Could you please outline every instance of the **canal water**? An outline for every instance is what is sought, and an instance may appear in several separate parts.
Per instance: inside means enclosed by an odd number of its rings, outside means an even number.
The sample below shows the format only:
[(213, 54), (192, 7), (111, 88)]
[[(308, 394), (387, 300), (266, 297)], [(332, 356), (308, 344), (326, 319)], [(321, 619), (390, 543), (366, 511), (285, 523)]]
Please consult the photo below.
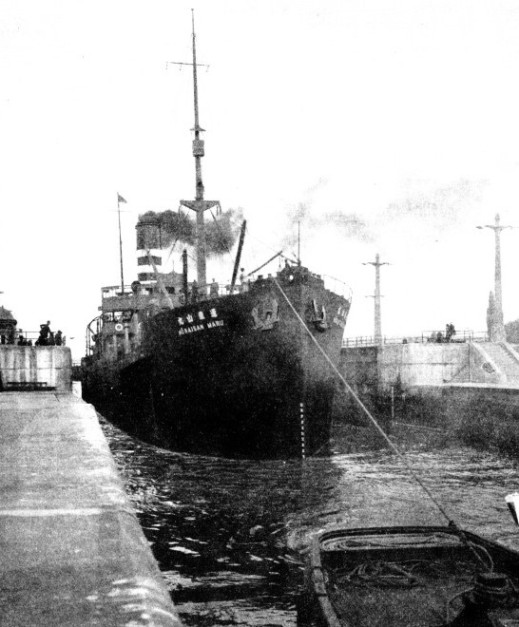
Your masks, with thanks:
[[(352, 448), (350, 431), (346, 428), (333, 439), (334, 455), (303, 461), (239, 461), (172, 453), (134, 440), (104, 421), (103, 427), (143, 529), (162, 571), (185, 625), (296, 626), (295, 602), (302, 585), (302, 555), (312, 533), (333, 525), (364, 526), (396, 524), (445, 524), (445, 519), (412, 477), (400, 459), (386, 449), (372, 450), (362, 443)], [(465, 528), (519, 549), (519, 531), (514, 525), (504, 500), (505, 494), (519, 489), (519, 469), (513, 461), (488, 453), (438, 443), (432, 440), (402, 438), (406, 460), (451, 518)]]

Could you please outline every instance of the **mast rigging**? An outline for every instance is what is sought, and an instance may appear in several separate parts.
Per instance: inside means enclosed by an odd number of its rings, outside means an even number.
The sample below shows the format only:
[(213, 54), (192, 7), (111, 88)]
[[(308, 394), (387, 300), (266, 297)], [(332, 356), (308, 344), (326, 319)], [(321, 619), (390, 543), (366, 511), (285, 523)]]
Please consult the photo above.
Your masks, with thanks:
[(204, 188), (202, 176), (202, 168), (201, 159), (205, 154), (204, 140), (200, 139), (200, 133), (205, 130), (200, 127), (199, 120), (198, 89), (197, 73), (196, 50), (196, 40), (194, 20), (194, 11), (192, 8), (192, 46), (193, 62), (192, 60), (193, 74), (194, 116), (194, 124), (193, 155), (195, 159), (195, 200), (181, 200), (180, 204), (196, 212), (196, 245), (197, 267), (197, 278), (199, 286), (205, 290), (207, 285), (206, 270), (206, 247), (204, 213), (207, 210), (215, 206), (219, 206), (219, 200), (204, 200)]

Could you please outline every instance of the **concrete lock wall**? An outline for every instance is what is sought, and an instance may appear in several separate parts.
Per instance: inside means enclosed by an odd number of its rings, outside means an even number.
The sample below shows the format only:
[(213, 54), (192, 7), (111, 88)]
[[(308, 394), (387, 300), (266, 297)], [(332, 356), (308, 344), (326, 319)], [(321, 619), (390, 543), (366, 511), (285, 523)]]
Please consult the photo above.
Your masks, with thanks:
[(341, 356), (341, 369), (348, 382), (362, 387), (365, 383), (387, 389), (399, 382), (406, 389), (417, 386), (431, 386), (465, 382), (495, 384), (501, 381), (501, 374), (485, 350), (485, 346), (469, 343), (407, 343), (365, 348), (359, 347), (343, 349)]
[(379, 378), (382, 387), (393, 386), (399, 377), (403, 387), (442, 385), (453, 382), (500, 383), (500, 372), (493, 368), (483, 348), (476, 344), (469, 343), (419, 344), (409, 344), (381, 346), (378, 356)]
[(492, 362), (490, 357), (484, 350), (485, 345), (471, 344), (470, 347), (469, 360), (470, 358), (469, 376), (459, 380), (461, 382), (499, 384), (502, 378), (501, 374), (497, 365)]
[[(519, 377), (516, 364), (507, 359), (508, 347), (498, 343), (452, 343), (439, 344), (433, 343), (415, 343), (387, 345), (369, 349), (351, 348), (342, 349), (341, 364), (344, 375), (379, 420), (391, 415), (402, 421), (410, 421), (443, 427), (448, 425), (458, 429), (463, 420), (478, 421), (485, 412), (498, 424), (508, 421), (517, 422), (519, 414)], [(359, 412), (349, 403), (337, 404), (337, 415), (358, 419)]]
[(60, 392), (67, 392), (71, 390), (72, 361), (70, 348), (66, 347), (49, 346), (41, 347), (2, 345), (0, 349), (0, 371), (1, 381), (4, 391), (14, 384), (23, 384), (40, 386), (44, 388), (54, 388)]
[(379, 351), (379, 375), (381, 384), (385, 387), (393, 385), (399, 377), (403, 387), (411, 387), (417, 385), (441, 385), (459, 375), (468, 363), (469, 351), (469, 344), (417, 344), (410, 343), (398, 345), (389, 345), (381, 347)]
[(12, 391), (0, 395), (0, 578), (1, 582), (0, 623), (3, 627), (39, 626), (60, 627), (116, 627), (121, 626), (182, 627), (165, 584), (117, 470), (94, 408), (69, 393)]

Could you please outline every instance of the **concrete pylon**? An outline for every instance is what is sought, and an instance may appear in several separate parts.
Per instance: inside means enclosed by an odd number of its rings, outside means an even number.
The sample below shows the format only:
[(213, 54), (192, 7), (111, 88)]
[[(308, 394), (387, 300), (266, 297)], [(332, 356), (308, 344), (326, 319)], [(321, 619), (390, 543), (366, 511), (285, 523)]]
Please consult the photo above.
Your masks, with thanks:
[(375, 262), (366, 262), (362, 265), (373, 265), (375, 268), (375, 293), (372, 297), (374, 298), (374, 338), (377, 345), (383, 345), (383, 340), (381, 324), (381, 304), (380, 281), (380, 267), (384, 265), (390, 265), (386, 262), (380, 262), (380, 256), (377, 252)]
[(487, 324), (489, 336), (489, 340), (493, 342), (505, 341), (506, 337), (504, 325), (504, 320), (502, 304), (501, 254), (500, 235), (502, 230), (513, 227), (507, 225), (505, 226), (500, 224), (500, 215), (496, 214), (495, 219), (495, 223), (491, 225), (478, 226), (479, 229), (488, 228), (494, 231), (495, 243), (495, 252), (494, 293), (491, 292), (489, 299), (489, 305), (487, 311)]
[(496, 300), (493, 292), (491, 291), (489, 295), (489, 302), (487, 310), (487, 330), (490, 342), (497, 342), (506, 341), (506, 337), (503, 319), (502, 309), (501, 312), (497, 306)]

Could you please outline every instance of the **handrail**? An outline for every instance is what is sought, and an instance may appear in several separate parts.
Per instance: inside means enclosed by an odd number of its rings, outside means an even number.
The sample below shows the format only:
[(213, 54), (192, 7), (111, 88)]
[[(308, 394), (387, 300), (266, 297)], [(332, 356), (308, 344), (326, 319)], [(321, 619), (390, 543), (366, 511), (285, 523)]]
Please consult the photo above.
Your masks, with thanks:
[(380, 340), (372, 336), (358, 336), (343, 339), (342, 348), (354, 347), (403, 344), (410, 343), (418, 344), (433, 343), (452, 343), (450, 344), (473, 342), (489, 342), (487, 332), (475, 332), (471, 330), (456, 331), (456, 335), (447, 342), (444, 337), (441, 342), (433, 340), (431, 332), (424, 331), (420, 336), (383, 336)]
[[(343, 296), (351, 303), (353, 293), (351, 287), (344, 281), (330, 275), (325, 274), (321, 275), (308, 271), (308, 275), (324, 281), (326, 289)], [(198, 297), (203, 298), (206, 293), (211, 297), (216, 295), (216, 284), (218, 287), (218, 296), (223, 296), (232, 293), (231, 287), (231, 283), (223, 283), (209, 282), (204, 285), (197, 285)], [(135, 295), (132, 285), (124, 285), (122, 290), (120, 285), (110, 285), (101, 287), (101, 294), (102, 300), (110, 298), (122, 298)], [(261, 277), (252, 278), (252, 273), (246, 274), (247, 280), (240, 285), (235, 286), (235, 291), (247, 291), (249, 286)], [(156, 284), (142, 284), (141, 287), (152, 291)], [(273, 279), (275, 275), (260, 278), (264, 280)], [(189, 286), (191, 290), (192, 283), (190, 281)], [(211, 295), (211, 287), (213, 291)]]
[[(6, 341), (3, 345), (10, 345), (37, 346), (36, 342), (40, 336), (40, 331), (25, 331), (19, 328), (13, 341), (9, 342)], [(61, 341), (61, 346), (66, 346), (66, 336), (62, 334)], [(49, 346), (54, 345), (52, 338), (55, 336), (52, 334), (48, 344), (45, 345)], [(24, 338), (23, 339), (23, 343), (20, 343), (20, 337)]]

